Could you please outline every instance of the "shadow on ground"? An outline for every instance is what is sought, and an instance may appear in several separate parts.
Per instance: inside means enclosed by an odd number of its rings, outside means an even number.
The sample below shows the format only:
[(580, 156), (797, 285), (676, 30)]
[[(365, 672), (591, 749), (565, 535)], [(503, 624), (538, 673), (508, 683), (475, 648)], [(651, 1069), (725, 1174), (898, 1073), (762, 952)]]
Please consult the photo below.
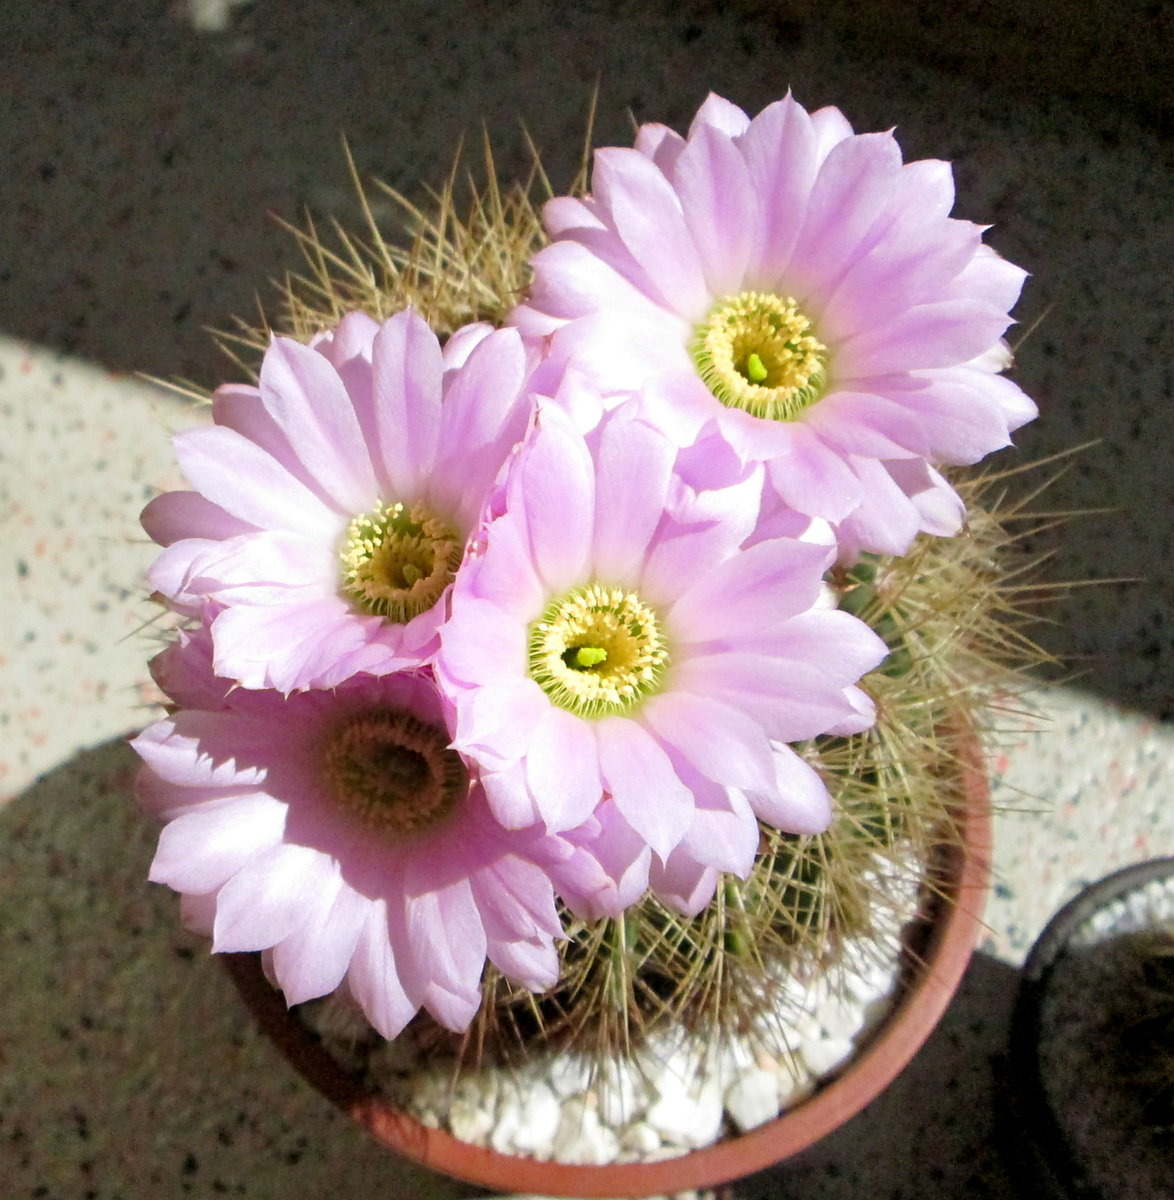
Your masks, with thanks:
[(119, 740), (83, 753), (49, 773), (0, 811), (0, 967), (4, 995), (0, 1045), (0, 1171), (6, 1197), (47, 1196), (57, 1200), (134, 1200), (189, 1195), (203, 1199), (223, 1195), (268, 1200), (333, 1196), (453, 1200), (482, 1193), (425, 1171), (385, 1153), (308, 1087), (255, 1031), (228, 978), (200, 941), (179, 928), (176, 897), (146, 880), (155, 831), (130, 800), (136, 756)]

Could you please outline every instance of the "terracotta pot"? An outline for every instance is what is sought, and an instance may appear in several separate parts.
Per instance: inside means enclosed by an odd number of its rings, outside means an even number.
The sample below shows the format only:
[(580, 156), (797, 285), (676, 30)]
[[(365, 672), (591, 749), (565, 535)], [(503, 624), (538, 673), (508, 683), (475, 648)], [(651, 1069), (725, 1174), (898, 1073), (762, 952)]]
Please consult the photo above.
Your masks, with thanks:
[(977, 938), (989, 870), (990, 830), (989, 794), (980, 747), (976, 737), (963, 746), (963, 846), (942, 852), (938, 883), (941, 892), (913, 949), (921, 966), (887, 1019), (860, 1053), (835, 1078), (802, 1103), (752, 1131), (664, 1161), (596, 1166), (563, 1164), (507, 1155), (460, 1141), (447, 1132), (426, 1127), (382, 1097), (371, 1094), (327, 1054), (318, 1041), (287, 1008), (283, 996), (266, 982), (257, 954), (224, 955), (226, 967), (263, 1030), (305, 1078), (389, 1148), (421, 1165), (493, 1190), (570, 1197), (642, 1197), (712, 1186), (753, 1173), (798, 1153), (850, 1119), (884, 1089), (909, 1062), (943, 1015), (967, 966)]

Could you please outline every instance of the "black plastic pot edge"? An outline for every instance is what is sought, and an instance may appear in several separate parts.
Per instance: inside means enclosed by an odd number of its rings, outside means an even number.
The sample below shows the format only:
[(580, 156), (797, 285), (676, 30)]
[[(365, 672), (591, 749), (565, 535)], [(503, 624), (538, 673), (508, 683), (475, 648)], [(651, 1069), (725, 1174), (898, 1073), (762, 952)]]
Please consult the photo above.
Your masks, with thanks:
[(1174, 876), (1174, 857), (1163, 857), (1128, 865), (1087, 886), (1054, 914), (1032, 948), (1023, 968), (1012, 1022), (1007, 1077), (1007, 1142), (1014, 1140), (1016, 1163), (1037, 1189), (1041, 1200), (1101, 1200), (1100, 1195), (1081, 1182), (1070, 1145), (1048, 1102), (1039, 1069), (1038, 1049), (1040, 1016), (1052, 969), (1076, 929), (1098, 910), (1156, 880)]

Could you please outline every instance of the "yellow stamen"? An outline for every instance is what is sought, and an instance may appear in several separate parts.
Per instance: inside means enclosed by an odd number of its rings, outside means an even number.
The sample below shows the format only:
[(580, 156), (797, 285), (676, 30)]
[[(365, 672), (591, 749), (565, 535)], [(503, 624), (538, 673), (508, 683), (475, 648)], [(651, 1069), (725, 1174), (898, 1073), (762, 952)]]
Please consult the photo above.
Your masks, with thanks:
[(399, 501), (388, 504), (380, 501), (372, 511), (354, 518), (345, 533), (340, 555), (342, 593), (357, 610), (402, 625), (433, 606), (450, 583), (463, 555), (464, 541), (451, 523), (420, 501), (409, 508)]
[(580, 716), (591, 718), (630, 712), (647, 696), (659, 691), (669, 654), (655, 612), (633, 592), (594, 583), (576, 589), (551, 602), (540, 620), (531, 625), (529, 653), (530, 674), (557, 705)]
[(691, 350), (699, 374), (714, 395), (728, 407), (740, 408), (758, 417), (785, 420), (793, 419), (821, 397), (826, 386), (827, 348), (814, 336), (811, 325), (794, 300), (765, 293), (747, 292), (720, 299), (694, 333)]

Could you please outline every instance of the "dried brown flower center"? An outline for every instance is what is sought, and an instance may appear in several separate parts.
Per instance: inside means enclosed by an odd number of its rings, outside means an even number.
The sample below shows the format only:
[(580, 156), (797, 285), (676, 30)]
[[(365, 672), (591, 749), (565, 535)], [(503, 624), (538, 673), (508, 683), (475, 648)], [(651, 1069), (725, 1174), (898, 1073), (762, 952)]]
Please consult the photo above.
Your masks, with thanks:
[(401, 710), (376, 710), (352, 716), (331, 733), (323, 746), (322, 765), (329, 791), (341, 808), (371, 827), (397, 835), (413, 834), (432, 827), (447, 817), (468, 790), (468, 774), (460, 757), (449, 745), (447, 731), (422, 722), (412, 714)]

